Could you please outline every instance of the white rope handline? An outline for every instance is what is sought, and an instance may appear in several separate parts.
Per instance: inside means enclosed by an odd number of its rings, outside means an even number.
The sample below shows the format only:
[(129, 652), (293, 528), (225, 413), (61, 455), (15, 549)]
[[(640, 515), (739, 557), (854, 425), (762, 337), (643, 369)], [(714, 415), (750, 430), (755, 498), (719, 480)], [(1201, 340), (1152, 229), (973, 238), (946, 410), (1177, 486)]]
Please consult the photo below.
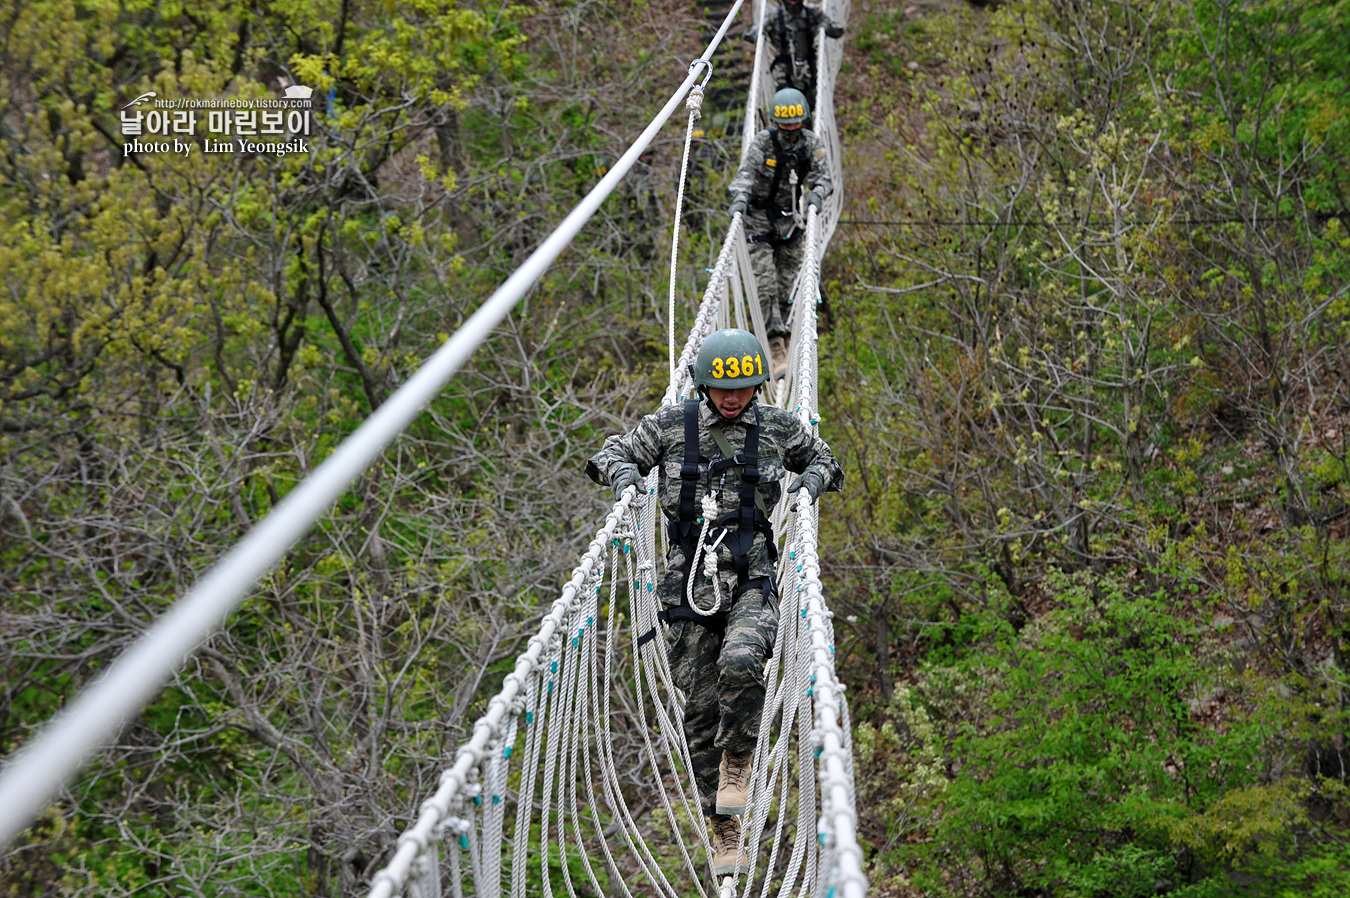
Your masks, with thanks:
[(670, 371), (670, 378), (673, 382), (676, 376), (674, 347), (675, 335), (675, 301), (678, 267), (678, 251), (682, 214), (682, 208), (689, 162), (689, 155), (694, 125), (700, 118), (705, 87), (712, 74), (711, 61), (700, 58), (689, 65), (691, 74), (700, 64), (707, 69), (703, 82), (692, 89), (686, 99), (686, 108), (689, 113), (684, 142), (676, 202), (673, 217), (667, 324), (668, 338), (668, 356)]
[(740, 159), (744, 160), (753, 139), (761, 127), (760, 114), (764, 112), (767, 123), (767, 112), (771, 101), (773, 84), (766, 77), (769, 61), (776, 54), (771, 50), (766, 51), (766, 38), (763, 26), (767, 0), (756, 0), (753, 12), (753, 22), (757, 29), (755, 49), (755, 63), (752, 68), (752, 72), (745, 117), (743, 124), (743, 139)]
[[(851, 740), (844, 735), (842, 723), (847, 717), (843, 686), (835, 677), (832, 615), (824, 602), (817, 545), (818, 511), (803, 488), (797, 497), (800, 570), (803, 599), (802, 613), (810, 635), (811, 694), (813, 698), (814, 731), (819, 739), (818, 777), (822, 809), (819, 827), (822, 855), (821, 886), (827, 884), (838, 898), (863, 898), (867, 888), (861, 849), (856, 839), (857, 815), (852, 774)], [(813, 306), (803, 306), (802, 312), (811, 309), (811, 314), (800, 314), (800, 344), (807, 349), (798, 359), (794, 413), (811, 428), (819, 426), (815, 316)], [(808, 213), (807, 236), (812, 247), (819, 245), (820, 217), (812, 210)], [(805, 280), (812, 284), (811, 274), (818, 276), (819, 255), (809, 251), (803, 264)]]
[(455, 765), (441, 774), (438, 791), (422, 804), (417, 820), (399, 837), (397, 850), (390, 863), (373, 877), (370, 898), (389, 898), (401, 887), (414, 858), (427, 850), (438, 825), (448, 816), (452, 803), (464, 797), (462, 791), (468, 780), (469, 771), (484, 760), (489, 740), (502, 729), (505, 716), (523, 689), (527, 678), (539, 674), (539, 662), (547, 646), (562, 635), (560, 626), (573, 605), (576, 596), (601, 558), (623, 514), (633, 500), (636, 490), (630, 487), (618, 501), (557, 599), (553, 602), (536, 635), (530, 639), (528, 649), (518, 659), (512, 673), (507, 676), (500, 691), (489, 703), (488, 711), (475, 723), (471, 740), (457, 751)]
[[(691, 72), (627, 152), (534, 252), (440, 349), (435, 353), (350, 436), (215, 565), (134, 644), (19, 751), (0, 774), (0, 846), (7, 845), (78, 770), (91, 753), (114, 737), (125, 721), (156, 694), (165, 681), (223, 620), (263, 574), (269, 571), (432, 400), (573, 239), (638, 158), (695, 83), (697, 72)], [(711, 59), (744, 1), (737, 0), (702, 56)]]

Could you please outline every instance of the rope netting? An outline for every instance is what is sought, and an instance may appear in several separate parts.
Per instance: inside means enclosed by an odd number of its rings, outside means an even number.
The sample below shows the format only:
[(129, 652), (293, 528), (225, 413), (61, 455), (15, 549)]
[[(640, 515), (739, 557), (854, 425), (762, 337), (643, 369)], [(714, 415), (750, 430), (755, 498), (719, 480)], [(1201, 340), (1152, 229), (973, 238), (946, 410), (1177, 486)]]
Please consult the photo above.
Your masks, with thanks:
[[(834, 671), (834, 632), (820, 577), (817, 510), (805, 492), (785, 496), (769, 516), (781, 548), (778, 578), (780, 627), (766, 673), (767, 693), (742, 829), (749, 868), (715, 883), (710, 871), (711, 837), (699, 807), (681, 724), (683, 697), (673, 684), (655, 592), (665, 549), (654, 468), (642, 493), (632, 487), (616, 502), (525, 651), (405, 834), (391, 863), (372, 880), (371, 898), (449, 896), (604, 895), (801, 896), (864, 898), (867, 886), (857, 839), (851, 730), (843, 687)], [(831, 100), (842, 44), (820, 35), (814, 125), (824, 140), (836, 189), (820, 213), (804, 210), (806, 256), (792, 290), (789, 373), (766, 390), (767, 399), (793, 412), (815, 433), (818, 423), (816, 308), (820, 300), (820, 258), (842, 208), (840, 151)], [(678, 403), (693, 392), (689, 368), (706, 336), (721, 327), (743, 327), (766, 340), (742, 219), (732, 220), (662, 403)], [(772, 93), (761, 89), (772, 53), (761, 35), (747, 114), (747, 142)], [(845, 22), (848, 2), (826, 2), (831, 18)], [(763, 21), (765, 3), (758, 0), (754, 20)]]

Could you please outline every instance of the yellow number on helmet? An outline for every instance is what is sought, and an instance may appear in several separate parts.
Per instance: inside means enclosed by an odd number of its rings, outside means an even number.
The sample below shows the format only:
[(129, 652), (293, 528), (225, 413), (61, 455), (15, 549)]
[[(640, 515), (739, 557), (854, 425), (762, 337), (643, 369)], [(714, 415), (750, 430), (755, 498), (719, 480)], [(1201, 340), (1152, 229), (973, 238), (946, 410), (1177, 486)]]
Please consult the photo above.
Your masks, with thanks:
[(760, 355), (756, 354), (754, 358), (756, 366), (756, 375), (763, 375), (762, 364), (762, 360)]
[(714, 378), (719, 379), (723, 378), (723, 360), (719, 358), (714, 358), (712, 362), (712, 373)]
[(740, 365), (739, 359), (735, 357), (728, 357), (726, 360), (727, 370), (728, 377), (737, 377), (741, 376)]
[(747, 354), (741, 358), (741, 367), (745, 376), (751, 376), (754, 369), (753, 366), (754, 357)]

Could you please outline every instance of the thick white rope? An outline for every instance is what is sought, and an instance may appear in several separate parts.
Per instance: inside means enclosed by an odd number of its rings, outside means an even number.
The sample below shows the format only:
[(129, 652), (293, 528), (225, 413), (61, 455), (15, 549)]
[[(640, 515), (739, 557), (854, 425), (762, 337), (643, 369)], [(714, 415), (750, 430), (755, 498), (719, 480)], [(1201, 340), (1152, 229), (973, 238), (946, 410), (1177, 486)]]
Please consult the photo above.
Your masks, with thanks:
[(675, 335), (675, 299), (678, 269), (678, 250), (682, 216), (682, 208), (689, 163), (689, 156), (694, 126), (700, 119), (704, 88), (712, 73), (712, 64), (706, 59), (697, 59), (689, 66), (691, 74), (701, 65), (707, 69), (703, 83), (694, 87), (686, 98), (686, 108), (689, 114), (684, 142), (676, 202), (673, 219), (668, 304), (667, 330), (668, 334), (668, 354), (670, 370), (670, 378), (673, 382), (676, 376), (674, 347)]
[(442, 774), (437, 792), (422, 805), (417, 820), (399, 838), (396, 853), (390, 863), (373, 877), (370, 898), (389, 898), (401, 888), (415, 857), (427, 851), (437, 826), (449, 813), (452, 802), (462, 799), (470, 770), (482, 761), (491, 737), (501, 730), (503, 721), (527, 678), (536, 670), (545, 648), (555, 636), (578, 591), (602, 556), (620, 519), (634, 498), (636, 490), (630, 487), (618, 501), (557, 599), (553, 603), (538, 632), (531, 638), (528, 649), (518, 659), (514, 670), (506, 677), (501, 690), (489, 703), (488, 711), (475, 723), (471, 740), (459, 749), (454, 765)]

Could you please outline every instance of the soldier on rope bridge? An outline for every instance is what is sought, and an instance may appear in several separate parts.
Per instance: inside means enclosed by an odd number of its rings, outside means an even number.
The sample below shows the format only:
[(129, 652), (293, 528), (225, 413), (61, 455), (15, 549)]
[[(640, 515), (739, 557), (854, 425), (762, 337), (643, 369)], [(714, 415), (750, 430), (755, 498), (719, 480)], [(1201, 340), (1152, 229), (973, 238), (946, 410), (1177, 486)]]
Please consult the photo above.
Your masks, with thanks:
[(786, 375), (789, 328), (786, 323), (792, 287), (805, 254), (803, 218), (799, 203), (820, 211), (823, 201), (833, 190), (824, 144), (816, 134), (802, 126), (810, 111), (805, 97), (797, 89), (785, 88), (776, 92), (770, 112), (773, 125), (756, 134), (729, 187), (733, 200), (729, 208), (730, 215), (743, 214), (751, 265), (764, 318), (775, 379)]
[[(702, 810), (714, 829), (714, 875), (729, 875), (745, 864), (738, 816), (746, 810), (752, 758), (765, 697), (765, 665), (776, 639), (778, 620), (775, 569), (777, 549), (768, 514), (779, 500), (786, 471), (797, 474), (787, 491), (807, 490), (813, 503), (822, 492), (841, 490), (844, 474), (828, 446), (788, 411), (753, 401), (757, 390), (768, 380), (767, 364), (759, 340), (746, 330), (730, 329), (711, 333), (701, 348), (692, 371), (699, 398), (662, 408), (646, 417), (629, 433), (609, 437), (585, 467), (592, 481), (612, 486), (617, 498), (631, 485), (643, 491), (648, 471), (660, 471), (658, 493), (666, 519), (670, 547), (657, 593), (660, 620), (667, 624), (668, 653), (675, 684), (685, 695), (684, 729)], [(655, 631), (639, 637), (639, 645), (656, 635)]]

